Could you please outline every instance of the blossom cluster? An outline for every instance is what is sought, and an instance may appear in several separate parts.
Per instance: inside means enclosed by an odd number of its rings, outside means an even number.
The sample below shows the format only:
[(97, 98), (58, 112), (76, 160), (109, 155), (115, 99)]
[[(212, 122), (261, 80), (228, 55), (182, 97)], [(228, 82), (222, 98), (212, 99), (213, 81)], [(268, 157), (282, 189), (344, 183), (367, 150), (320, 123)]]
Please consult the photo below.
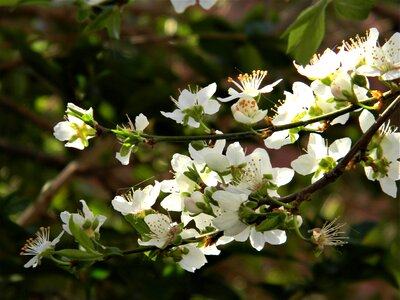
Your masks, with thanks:
[[(366, 37), (358, 37), (342, 44), (337, 52), (328, 49), (320, 56), (315, 56), (307, 66), (294, 64), (298, 72), (312, 81), (309, 85), (302, 82), (293, 82), (292, 91), (284, 91), (285, 97), (275, 109), (275, 114), (268, 116), (268, 111), (261, 108), (263, 94), (272, 92), (281, 80), (262, 86), (268, 71), (257, 71), (239, 75), (237, 79), (227, 78), (234, 87), (228, 90), (229, 97), (214, 97), (218, 83), (212, 83), (203, 88), (182, 90), (177, 100), (172, 99), (177, 108), (171, 112), (160, 112), (164, 116), (184, 126), (203, 128), (208, 135), (201, 144), (189, 144), (186, 154), (175, 153), (171, 160), (173, 178), (155, 182), (143, 188), (132, 189), (128, 193), (115, 196), (111, 203), (114, 210), (122, 215), (138, 234), (138, 244), (144, 248), (151, 259), (159, 256), (170, 257), (184, 269), (192, 272), (201, 267), (207, 262), (206, 256), (220, 254), (219, 246), (235, 241), (242, 242), (249, 240), (252, 247), (259, 251), (267, 244), (278, 245), (286, 242), (288, 229), (300, 233), (302, 218), (298, 211), (299, 203), (282, 201), (282, 187), (290, 183), (296, 174), (305, 175), (312, 174), (311, 183), (323, 180), (325, 174), (335, 169), (338, 164), (349, 152), (352, 146), (351, 138), (344, 136), (329, 144), (323, 137), (323, 131), (330, 125), (345, 124), (349, 118), (349, 106), (362, 111), (359, 116), (361, 131), (365, 134), (375, 121), (372, 111), (381, 108), (379, 93), (370, 90), (368, 77), (376, 77), (396, 91), (400, 74), (399, 63), (400, 33), (395, 33), (382, 47), (378, 43), (378, 31), (372, 27)], [(104, 216), (95, 216), (82, 199), (83, 212), (79, 214), (61, 213), (64, 231), (73, 236), (83, 249), (79, 250), (70, 249), (55, 251), (54, 247), (59, 238), (49, 242), (48, 230), (38, 235), (38, 239), (27, 243), (22, 254), (35, 256), (26, 266), (37, 266), (42, 257), (50, 258), (66, 265), (73, 259), (98, 260), (105, 256), (122, 255), (121, 251), (101, 245), (99, 228), (106, 221)], [(397, 194), (396, 181), (400, 180), (400, 134), (395, 127), (385, 124), (373, 137), (354, 163), (361, 163), (369, 180), (378, 180), (384, 192), (394, 198)], [(301, 131), (310, 132), (306, 152), (291, 162), (290, 167), (273, 167), (268, 152), (263, 146), (250, 151), (237, 141), (228, 142), (227, 135), (217, 130), (210, 130), (207, 117), (217, 113), (223, 104), (234, 100), (231, 109), (233, 118), (248, 129), (249, 133), (264, 139), (265, 148), (278, 149), (297, 140)], [(66, 112), (67, 120), (55, 125), (54, 134), (57, 139), (67, 142), (66, 146), (82, 149), (88, 145), (88, 139), (95, 136), (97, 124), (94, 120), (92, 109), (86, 111), (70, 103)], [(127, 165), (132, 152), (137, 151), (140, 143), (155, 142), (157, 137), (145, 132), (150, 121), (141, 113), (128, 127), (120, 126), (112, 130), (122, 145), (116, 157), (122, 164)], [(341, 237), (343, 226), (327, 222), (325, 227), (313, 230), (309, 240), (322, 250), (325, 246), (346, 244), (346, 239)], [(200, 1), (200, 4), (212, 5), (214, 1)]]

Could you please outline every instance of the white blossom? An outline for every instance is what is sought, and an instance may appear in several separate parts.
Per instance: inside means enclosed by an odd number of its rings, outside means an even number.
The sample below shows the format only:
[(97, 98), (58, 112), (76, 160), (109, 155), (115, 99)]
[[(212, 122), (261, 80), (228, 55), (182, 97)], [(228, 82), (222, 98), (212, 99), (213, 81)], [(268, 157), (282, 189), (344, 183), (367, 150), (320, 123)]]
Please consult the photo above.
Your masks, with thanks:
[(35, 238), (31, 238), (27, 240), (25, 245), (22, 247), (20, 255), (25, 255), (34, 256), (23, 266), (26, 268), (33, 267), (33, 268), (40, 264), (42, 258), (46, 256), (51, 254), (54, 249), (55, 245), (59, 242), (62, 235), (63, 235), (64, 231), (63, 231), (52, 241), (50, 241), (50, 227), (41, 227), (40, 230), (35, 233), (36, 237)]
[[(188, 7), (196, 4), (196, 0), (171, 0), (172, 6), (173, 4), (174, 10), (178, 13), (183, 13)], [(216, 2), (218, 0), (198, 0), (199, 5), (203, 8), (207, 10), (211, 8)]]
[(267, 114), (267, 110), (263, 110), (259, 109), (256, 101), (252, 98), (248, 96), (242, 96), (236, 103), (232, 105), (231, 109), (234, 119), (238, 122), (246, 124), (254, 124), (262, 120)]
[(228, 94), (231, 96), (224, 98), (218, 98), (218, 100), (222, 102), (226, 102), (230, 101), (234, 99), (245, 97), (256, 97), (261, 94), (268, 93), (272, 91), (274, 86), (275, 86), (283, 79), (280, 79), (269, 85), (263, 86), (265, 87), (260, 88), (262, 81), (267, 74), (267, 71), (262, 71), (258, 70), (251, 73), (253, 74), (241, 74), (237, 77), (239, 82), (237, 82), (230, 77), (228, 78), (228, 82), (233, 83), (237, 87), (239, 91), (229, 87)]
[(114, 209), (119, 212), (123, 215), (134, 214), (140, 214), (146, 210), (151, 209), (160, 193), (161, 184), (156, 180), (154, 186), (150, 185), (147, 186), (143, 189), (137, 189), (130, 193), (128, 193), (122, 196), (115, 196), (111, 203)]
[(60, 217), (63, 222), (63, 228), (68, 234), (72, 235), (72, 234), (69, 228), (69, 224), (72, 215), (73, 224), (74, 223), (77, 225), (87, 233), (89, 237), (94, 237), (97, 232), (98, 234), (100, 228), (105, 221), (106, 217), (102, 215), (95, 215), (91, 212), (86, 203), (85, 200), (79, 200), (82, 204), (82, 213), (70, 213), (66, 211), (61, 212)]
[(81, 150), (88, 146), (88, 140), (96, 136), (96, 130), (87, 124), (82, 120), (74, 116), (67, 116), (67, 121), (63, 121), (56, 124), (54, 128), (54, 135), (58, 140), (63, 141), (68, 141), (64, 146), (69, 147), (75, 148)]
[(192, 126), (190, 127), (198, 128), (200, 124), (199, 122), (204, 114), (211, 115), (215, 114), (220, 109), (220, 104), (215, 100), (211, 99), (217, 88), (216, 83), (212, 83), (206, 87), (199, 90), (198, 92), (194, 93), (186, 89), (182, 91), (177, 102), (174, 98), (173, 100), (177, 107), (173, 112), (165, 112), (161, 111), (161, 114), (176, 121), (178, 124), (182, 124)]
[[(396, 181), (400, 180), (400, 132), (396, 132), (398, 127), (391, 128), (390, 123), (387, 124), (381, 126), (379, 131), (375, 136), (367, 152), (367, 162), (364, 169), (368, 179), (373, 181), (378, 180), (383, 192), (396, 199), (397, 191)], [(370, 126), (376, 121), (374, 117), (368, 110), (363, 110), (359, 118), (360, 126), (363, 132), (367, 131)]]
[(356, 72), (359, 74), (372, 77), (379, 76), (384, 80), (394, 80), (400, 78), (400, 33), (397, 32), (381, 47), (377, 45), (366, 48), (364, 55), (365, 55), (365, 64), (364, 64), (357, 68)]
[[(130, 119), (129, 121), (129, 125), (130, 125), (128, 129), (129, 131), (133, 131), (137, 133), (143, 132), (143, 131), (149, 124), (147, 117), (143, 114), (141, 112), (135, 119), (135, 124), (134, 126)], [(132, 150), (132, 149), (137, 145), (133, 144), (125, 147), (123, 144), (119, 152), (117, 152), (115, 156), (117, 160), (121, 162), (122, 165), (128, 165), (129, 163), (130, 157)]]
[(311, 133), (309, 139), (307, 150), (307, 154), (301, 155), (291, 163), (291, 167), (298, 173), (302, 175), (306, 175), (311, 173), (315, 173), (312, 178), (312, 182), (314, 182), (321, 178), (323, 174), (329, 171), (336, 166), (336, 161), (346, 155), (350, 149), (351, 145), (351, 138), (344, 138), (335, 140), (328, 148), (325, 141), (319, 134)]

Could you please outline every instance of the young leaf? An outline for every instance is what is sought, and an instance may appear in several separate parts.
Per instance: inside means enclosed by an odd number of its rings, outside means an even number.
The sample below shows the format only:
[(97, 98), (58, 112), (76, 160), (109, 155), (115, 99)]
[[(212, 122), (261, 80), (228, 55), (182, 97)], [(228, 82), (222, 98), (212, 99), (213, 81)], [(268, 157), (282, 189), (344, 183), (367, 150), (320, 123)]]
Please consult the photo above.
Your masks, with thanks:
[(333, 1), (336, 12), (341, 16), (349, 19), (362, 20), (368, 17), (371, 10), (375, 3), (375, 0), (335, 0)]
[(89, 252), (83, 251), (76, 249), (62, 249), (64, 250), (55, 251), (55, 254), (60, 256), (64, 256), (72, 260), (81, 260), (79, 261), (85, 260), (89, 261), (102, 259), (103, 256), (104, 255), (98, 252)]
[(288, 37), (288, 41), (287, 52), (293, 54), (297, 62), (303, 64), (307, 63), (308, 61), (317, 50), (325, 34), (325, 12), (328, 4), (328, 0), (320, 0), (320, 1), (303, 11), (296, 20), (282, 35), (283, 38)]
[(94, 248), (94, 245), (92, 241), (84, 231), (77, 225), (73, 222), (73, 219), (72, 214), (69, 220), (69, 228), (76, 242), (78, 243), (89, 252), (93, 253), (97, 253)]
[(279, 226), (283, 224), (286, 218), (286, 214), (282, 212), (272, 212), (267, 214), (266, 219), (256, 226), (256, 230), (262, 232), (275, 229), (279, 227)]

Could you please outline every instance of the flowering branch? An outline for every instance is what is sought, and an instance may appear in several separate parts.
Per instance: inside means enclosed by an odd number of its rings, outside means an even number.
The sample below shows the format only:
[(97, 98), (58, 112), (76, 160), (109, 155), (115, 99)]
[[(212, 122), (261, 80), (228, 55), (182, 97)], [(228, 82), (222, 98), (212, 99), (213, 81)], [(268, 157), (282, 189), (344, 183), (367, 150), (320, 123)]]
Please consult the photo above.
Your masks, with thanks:
[[(212, 99), (217, 87), (216, 82), (201, 88), (183, 90), (177, 100), (171, 98), (176, 107), (172, 112), (160, 112), (164, 116), (184, 126), (203, 129), (207, 134), (190, 136), (164, 136), (152, 135), (144, 132), (149, 123), (146, 115), (140, 114), (126, 126), (118, 126), (114, 129), (104, 128), (95, 121), (92, 108), (85, 110), (71, 103), (67, 107), (65, 120), (54, 127), (54, 135), (68, 147), (83, 149), (89, 146), (89, 140), (104, 132), (113, 132), (122, 145), (115, 158), (124, 165), (129, 165), (131, 153), (137, 152), (141, 143), (153, 144), (159, 142), (188, 142), (198, 140), (212, 140), (216, 143), (200, 143), (187, 145), (190, 156), (175, 152), (171, 160), (173, 178), (140, 188), (129, 190), (126, 194), (115, 196), (111, 203), (114, 210), (119, 212), (138, 234), (139, 249), (123, 251), (117, 248), (103, 246), (100, 242), (99, 228), (106, 220), (105, 216), (93, 214), (82, 199), (83, 210), (80, 214), (60, 213), (64, 231), (71, 235), (79, 245), (79, 249), (54, 250), (57, 239), (50, 243), (48, 230), (38, 236), (38, 240), (29, 240), (22, 250), (22, 255), (35, 255), (28, 266), (37, 266), (43, 256), (57, 261), (56, 256), (63, 258), (59, 265), (77, 261), (92, 262), (111, 257), (144, 252), (153, 260), (160, 255), (170, 257), (187, 271), (193, 272), (207, 262), (205, 255), (217, 255), (221, 252), (216, 246), (235, 241), (243, 242), (249, 240), (252, 247), (259, 251), (263, 249), (265, 244), (278, 245), (286, 242), (286, 231), (295, 231), (302, 239), (312, 242), (321, 250), (326, 246), (341, 245), (347, 242), (341, 224), (329, 221), (321, 228), (312, 229), (310, 238), (303, 236), (299, 229), (303, 220), (297, 207), (314, 193), (337, 179), (352, 162), (363, 164), (368, 180), (378, 180), (384, 192), (395, 198), (397, 193), (396, 181), (400, 180), (400, 133), (388, 125), (382, 126), (400, 105), (400, 87), (394, 80), (400, 78), (397, 53), (400, 47), (400, 33), (396, 33), (381, 47), (377, 44), (378, 32), (373, 27), (367, 37), (351, 40), (352, 44), (344, 43), (338, 54), (328, 48), (322, 56), (317, 56), (305, 67), (294, 64), (298, 72), (312, 80), (311, 85), (295, 81), (291, 92), (285, 91), (285, 99), (279, 102), (275, 116), (267, 118), (267, 111), (258, 107), (262, 94), (271, 92), (281, 79), (260, 88), (268, 72), (259, 70), (239, 75), (237, 80), (227, 78), (235, 87), (228, 90), (229, 97)], [(291, 162), (291, 168), (276, 168), (272, 166), (267, 149), (259, 147), (248, 153), (237, 140), (257, 136), (263, 138), (266, 148), (278, 149), (297, 140), (301, 130), (310, 132), (307, 152)], [(352, 148), (349, 136), (338, 139), (329, 144), (319, 135), (327, 126), (347, 123), (350, 111), (362, 110), (359, 117), (361, 130), (365, 132)], [(210, 130), (203, 117), (217, 113), (222, 103), (237, 100), (231, 107), (233, 118), (248, 127), (249, 131), (224, 134)], [(295, 193), (281, 197), (277, 191), (292, 180), (296, 172), (302, 175), (313, 174), (310, 185)], [(378, 77), (390, 90), (385, 93), (369, 89), (368, 77)], [(376, 121), (369, 110), (380, 110), (383, 101), (392, 101)], [(256, 129), (256, 125), (264, 119), (269, 126)], [(169, 212), (179, 212), (173, 221)]]
[[(227, 141), (243, 139), (260, 135), (266, 132), (271, 133), (304, 126), (318, 122), (331, 120), (350, 112), (354, 111), (360, 108), (360, 106), (356, 104), (352, 104), (342, 109), (336, 110), (336, 111), (305, 120), (279, 125), (270, 125), (264, 128), (246, 131), (232, 133), (218, 134), (191, 135), (181, 136), (165, 136), (142, 133), (141, 137), (145, 139), (149, 144), (153, 144), (163, 142), (181, 142), (186, 143), (191, 141), (208, 140), (212, 141), (219, 140), (229, 140)], [(382, 97), (379, 100), (385, 101), (400, 93), (400, 92), (393, 93), (392, 90), (384, 93)], [(378, 99), (374, 97), (364, 100), (358, 102), (365, 105), (370, 105), (376, 103)], [(107, 133), (112, 132), (112, 129), (104, 127), (99, 124), (96, 127), (99, 133)]]
[(297, 206), (309, 198), (311, 194), (321, 189), (331, 183), (337, 180), (344, 172), (349, 163), (353, 160), (357, 153), (364, 150), (374, 135), (379, 129), (389, 118), (396, 110), (400, 104), (400, 96), (397, 96), (393, 102), (389, 105), (376, 121), (363, 135), (358, 141), (343, 158), (337, 165), (337, 166), (330, 171), (324, 174), (322, 178), (298, 192), (282, 197), (277, 198), (280, 202), (289, 203), (296, 200)]

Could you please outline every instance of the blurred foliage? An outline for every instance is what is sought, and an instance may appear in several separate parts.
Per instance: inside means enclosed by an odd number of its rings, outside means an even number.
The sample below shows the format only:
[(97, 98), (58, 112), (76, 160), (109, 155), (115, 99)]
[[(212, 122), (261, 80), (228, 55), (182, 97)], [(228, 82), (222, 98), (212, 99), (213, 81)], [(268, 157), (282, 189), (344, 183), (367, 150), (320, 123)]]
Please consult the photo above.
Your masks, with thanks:
[[(79, 206), (79, 199), (85, 199), (93, 210), (108, 217), (102, 232), (102, 238), (106, 244), (128, 249), (136, 247), (137, 238), (120, 216), (109, 208), (112, 198), (130, 187), (169, 177), (169, 161), (173, 153), (186, 150), (186, 145), (159, 144), (153, 147), (143, 146), (129, 167), (123, 167), (113, 158), (119, 144), (107, 137), (98, 137), (85, 152), (66, 148), (52, 136), (52, 127), (61, 120), (67, 103), (71, 101), (84, 108), (93, 107), (98, 121), (108, 127), (127, 122), (126, 114), (132, 117), (142, 112), (151, 118), (151, 130), (159, 134), (179, 135), (184, 131), (172, 121), (160, 117), (159, 110), (171, 111), (173, 104), (169, 99), (189, 84), (203, 86), (214, 81), (219, 85), (218, 96), (224, 96), (225, 78), (256, 69), (267, 69), (269, 73), (266, 79), (269, 83), (283, 77), (286, 81), (261, 101), (265, 107), (270, 109), (295, 80), (306, 81), (296, 75), (292, 66), (293, 57), (287, 55), (286, 50), (302, 61), (317, 49), (322, 40), (322, 48), (336, 46), (343, 40), (376, 25), (386, 38), (398, 29), (398, 14), (393, 13), (396, 1), (385, 1), (373, 7), (373, 1), (324, 1), (258, 1), (220, 0), (212, 10), (204, 11), (197, 7), (190, 8), (184, 14), (176, 15), (168, 0), (138, 1), (111, 1), (99, 8), (82, 5), (32, 5), (32, 0), (13, 8), (0, 8), (0, 291), (1, 299), (214, 299), (393, 299), (399, 294), (400, 276), (399, 202), (383, 195), (376, 184), (364, 178), (361, 169), (344, 175), (339, 181), (313, 196), (312, 201), (303, 204), (304, 230), (321, 225), (321, 218), (328, 219), (338, 215), (349, 224), (351, 240), (349, 244), (337, 250), (333, 249), (316, 258), (311, 247), (294, 235), (282, 246), (267, 246), (259, 253), (246, 244), (226, 246), (219, 257), (208, 257), (209, 263), (194, 274), (187, 273), (168, 261), (153, 263), (141, 255), (117, 258), (97, 264), (76, 278), (46, 261), (36, 269), (24, 269), (25, 257), (18, 257), (20, 247), (41, 225), (52, 225), (53, 234), (60, 230), (59, 213), (64, 210), (75, 211)], [(25, 210), (36, 201), (49, 184), (72, 161), (78, 161), (81, 168), (52, 198), (47, 210), (28, 226), (21, 227), (18, 222)], [(271, 152), (272, 163), (278, 166), (288, 166), (288, 159), (296, 157), (304, 146), (301, 140), (298, 145)], [(241, 129), (222, 115), (211, 122), (225, 132)], [(358, 133), (338, 126), (328, 130), (325, 137), (349, 136), (356, 139)], [(289, 32), (289, 44), (279, 36), (291, 25), (297, 33)], [(295, 180), (289, 188), (294, 189), (304, 186), (309, 178)], [(315, 21), (300, 22), (306, 8)], [(364, 22), (347, 20), (336, 15), (359, 20), (368, 17)], [(245, 141), (249, 148), (260, 140)], [(0, 2), (11, 6), (17, 1)]]

